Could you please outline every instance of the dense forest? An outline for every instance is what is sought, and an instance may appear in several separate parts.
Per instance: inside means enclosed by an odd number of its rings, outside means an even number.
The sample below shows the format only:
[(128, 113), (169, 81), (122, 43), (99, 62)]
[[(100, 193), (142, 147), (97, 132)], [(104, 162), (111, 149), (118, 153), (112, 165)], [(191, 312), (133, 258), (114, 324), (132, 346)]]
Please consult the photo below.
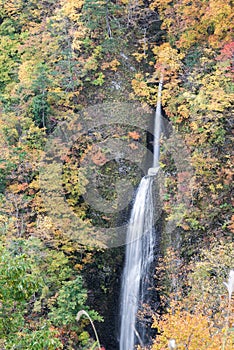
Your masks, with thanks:
[(152, 301), (141, 309), (139, 320), (146, 319), (151, 338), (147, 346), (138, 345), (138, 349), (232, 350), (234, 342), (234, 255), (233, 244), (234, 222), (232, 188), (233, 163), (233, 121), (232, 116), (234, 43), (232, 2), (227, 0), (25, 0), (0, 0), (0, 112), (0, 317), (0, 349), (44, 350), (69, 349), (118, 349), (120, 286), (125, 254), (124, 239), (135, 189), (146, 172), (152, 157), (153, 117), (157, 100), (159, 80), (163, 78), (162, 105), (165, 130), (161, 138), (160, 170), (156, 194), (161, 198), (157, 210), (156, 226), (160, 233), (153, 271), (154, 279), (151, 289)]

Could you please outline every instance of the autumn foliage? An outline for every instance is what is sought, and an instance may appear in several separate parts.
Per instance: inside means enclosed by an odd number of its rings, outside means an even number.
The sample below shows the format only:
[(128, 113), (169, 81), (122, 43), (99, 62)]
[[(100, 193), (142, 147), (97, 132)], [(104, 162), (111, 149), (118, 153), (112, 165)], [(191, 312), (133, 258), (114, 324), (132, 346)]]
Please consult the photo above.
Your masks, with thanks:
[[(175, 339), (179, 349), (221, 349), (225, 328), (228, 332), (226, 348), (232, 344), (233, 334), (232, 315), (227, 328), (225, 324), (227, 301), (223, 284), (233, 263), (233, 236), (234, 226), (232, 188), (233, 166), (232, 100), (233, 96), (233, 12), (230, 0), (170, 0), (136, 1), (44, 0), (0, 0), (0, 152), (0, 271), (0, 309), (6, 320), (0, 322), (0, 348), (13, 349), (17, 344), (24, 350), (61, 349), (89, 349), (96, 345), (85, 321), (78, 325), (75, 320), (75, 313), (81, 309), (89, 310), (96, 321), (100, 321), (102, 310), (109, 316), (110, 293), (115, 293), (116, 281), (119, 277), (124, 252), (108, 252), (90, 247), (90, 236), (101, 232), (92, 226), (112, 227), (125, 215), (107, 215), (91, 209), (83, 198), (90, 186), (88, 167), (80, 168), (88, 159), (92, 169), (97, 169), (98, 189), (107, 202), (117, 198), (115, 183), (126, 175), (130, 177), (132, 185), (136, 187), (142, 174), (133, 160), (123, 160), (121, 154), (110, 162), (108, 147), (101, 149), (96, 145), (111, 137), (124, 142), (130, 151), (140, 151), (140, 145), (146, 146), (146, 132), (136, 127), (119, 124), (88, 130), (85, 135), (78, 136), (72, 147), (61, 155), (63, 197), (79, 222), (83, 245), (67, 232), (74, 232), (68, 219), (64, 228), (58, 227), (43, 198), (41, 173), (42, 160), (46, 158), (46, 145), (55, 129), (78, 119), (89, 105), (120, 102), (139, 102), (148, 108), (155, 109), (159, 79), (163, 77), (162, 105), (163, 113), (178, 137), (168, 141), (169, 135), (163, 135), (161, 142), (160, 166), (164, 174), (162, 188), (162, 228), (155, 282), (155, 295), (160, 295), (160, 307), (153, 312), (153, 326), (157, 333), (153, 340), (152, 349), (167, 349), (169, 339)], [(186, 153), (186, 169), (181, 169), (173, 157), (177, 156), (182, 164)], [(57, 179), (50, 182), (52, 194), (56, 192)], [(59, 213), (59, 202), (52, 200), (51, 207)], [(145, 116), (145, 126), (150, 123)]]

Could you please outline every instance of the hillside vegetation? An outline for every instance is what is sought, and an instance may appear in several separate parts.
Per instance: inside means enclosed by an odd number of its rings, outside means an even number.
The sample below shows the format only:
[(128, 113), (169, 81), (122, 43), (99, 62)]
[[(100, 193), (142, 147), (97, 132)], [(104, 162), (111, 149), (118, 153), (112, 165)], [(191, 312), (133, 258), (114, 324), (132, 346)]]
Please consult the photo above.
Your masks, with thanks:
[[(155, 107), (159, 80), (163, 78), (162, 106), (165, 118), (174, 130), (170, 138), (162, 137), (161, 150), (162, 191), (161, 198), (162, 241), (155, 276), (155, 295), (160, 295), (160, 304), (156, 309), (153, 304), (146, 307), (146, 314), (152, 316), (152, 326), (158, 334), (152, 341), (151, 349), (167, 349), (169, 339), (175, 339), (179, 349), (200, 350), (231, 349), (234, 340), (233, 323), (233, 303), (223, 282), (227, 280), (234, 261), (233, 242), (234, 222), (232, 188), (233, 164), (233, 124), (232, 111), (233, 89), (233, 14), (231, 1), (221, 0), (112, 0), (42, 0), (0, 0), (0, 112), (0, 252), (0, 348), (29, 350), (56, 349), (94, 349), (97, 344), (88, 319), (83, 316), (78, 323), (75, 318), (79, 311), (85, 310), (98, 325), (106, 348), (113, 350), (115, 334), (105, 334), (113, 331), (108, 310), (114, 304), (112, 296), (119, 294), (119, 278), (123, 260), (123, 252), (113, 241), (102, 242), (102, 230), (127, 220), (129, 207), (122, 211), (118, 210), (118, 188), (115, 183), (126, 178), (133, 187), (137, 187), (143, 172), (135, 155), (145, 149), (151, 112)], [(92, 171), (97, 174), (97, 189), (111, 210), (98, 210), (84, 200), (91, 186)], [(65, 126), (68, 137), (76, 126), (78, 133), (71, 147), (61, 148), (56, 156), (50, 152), (56, 133)], [(60, 190), (76, 218), (76, 227), (62, 209), (63, 205), (59, 196), (56, 175), (49, 173), (58, 168), (44, 167), (58, 159), (62, 166)], [(126, 103), (142, 107), (134, 110), (134, 121), (123, 124), (122, 116), (113, 124), (108, 115)], [(106, 141), (111, 138), (118, 145), (124, 142), (125, 148), (118, 157), (112, 154)], [(102, 125), (99, 120), (101, 105), (107, 106), (107, 117)], [(65, 215), (65, 224), (58, 226), (59, 215)], [(81, 124), (92, 125), (83, 132)], [(96, 145), (103, 142), (105, 146), (101, 150)]]

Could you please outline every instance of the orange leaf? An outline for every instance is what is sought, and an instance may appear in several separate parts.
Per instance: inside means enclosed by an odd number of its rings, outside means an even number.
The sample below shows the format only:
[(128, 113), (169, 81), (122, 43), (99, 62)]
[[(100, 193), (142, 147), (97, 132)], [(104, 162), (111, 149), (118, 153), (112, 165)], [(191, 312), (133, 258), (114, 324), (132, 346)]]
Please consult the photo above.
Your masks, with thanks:
[(129, 137), (135, 140), (139, 140), (140, 136), (140, 134), (138, 132), (134, 131), (133, 132), (129, 132), (128, 135)]
[(105, 164), (107, 160), (104, 154), (99, 150), (97, 152), (92, 155), (92, 160), (94, 164), (99, 165), (103, 165)]

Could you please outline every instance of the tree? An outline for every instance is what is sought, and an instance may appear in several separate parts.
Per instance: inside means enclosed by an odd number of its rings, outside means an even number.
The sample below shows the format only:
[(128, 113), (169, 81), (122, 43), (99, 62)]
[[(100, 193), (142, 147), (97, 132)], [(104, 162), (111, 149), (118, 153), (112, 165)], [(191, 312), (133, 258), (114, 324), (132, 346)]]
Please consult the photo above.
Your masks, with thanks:
[[(158, 334), (153, 345), (152, 349), (159, 349), (166, 348), (169, 340), (174, 338), (178, 349), (184, 349), (186, 346), (189, 350), (202, 349), (208, 349), (217, 350), (221, 348), (223, 341), (226, 324), (227, 310), (227, 301), (225, 287), (223, 282), (227, 279), (228, 273), (232, 267), (233, 255), (233, 243), (228, 243), (222, 242), (219, 244), (215, 244), (209, 249), (204, 249), (187, 267), (182, 257), (177, 253), (169, 250), (166, 255), (158, 264), (156, 276), (158, 280), (158, 288), (162, 303), (166, 308), (165, 312), (162, 316), (159, 312), (154, 315), (154, 320), (153, 327), (157, 329)], [(234, 340), (232, 331), (230, 330), (227, 337), (227, 346), (231, 347)], [(231, 328), (232, 322), (232, 316), (228, 323)]]

